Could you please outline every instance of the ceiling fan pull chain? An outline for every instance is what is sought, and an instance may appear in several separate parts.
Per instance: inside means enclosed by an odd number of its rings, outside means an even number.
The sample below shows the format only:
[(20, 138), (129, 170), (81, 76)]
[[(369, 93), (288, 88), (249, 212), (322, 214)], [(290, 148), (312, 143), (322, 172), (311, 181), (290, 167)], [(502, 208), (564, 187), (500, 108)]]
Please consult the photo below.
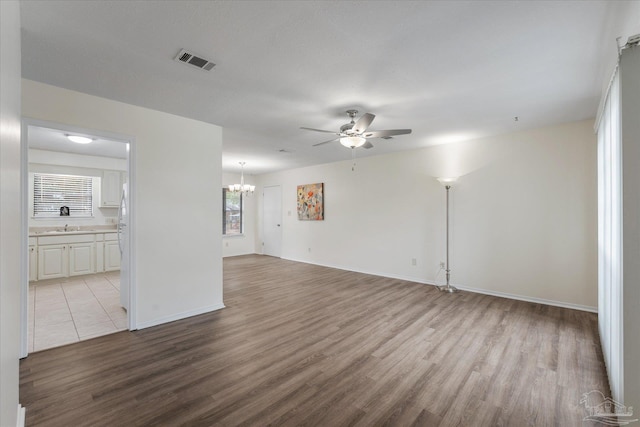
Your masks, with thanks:
[(355, 171), (356, 163), (356, 148), (354, 147), (351, 148), (352, 152), (352, 160), (353, 162), (352, 167), (352, 171)]

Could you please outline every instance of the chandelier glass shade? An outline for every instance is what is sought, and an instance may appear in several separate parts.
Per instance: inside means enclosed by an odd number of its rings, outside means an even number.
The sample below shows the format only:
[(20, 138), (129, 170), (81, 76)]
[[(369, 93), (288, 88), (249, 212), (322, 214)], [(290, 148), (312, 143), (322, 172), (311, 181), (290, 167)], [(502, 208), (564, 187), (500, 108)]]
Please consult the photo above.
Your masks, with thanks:
[(228, 186), (228, 190), (232, 192), (239, 192), (243, 193), (247, 195), (254, 192), (256, 186), (248, 184), (245, 184), (244, 181), (243, 169), (246, 162), (239, 162), (241, 166), (241, 179), (239, 184), (232, 184)]

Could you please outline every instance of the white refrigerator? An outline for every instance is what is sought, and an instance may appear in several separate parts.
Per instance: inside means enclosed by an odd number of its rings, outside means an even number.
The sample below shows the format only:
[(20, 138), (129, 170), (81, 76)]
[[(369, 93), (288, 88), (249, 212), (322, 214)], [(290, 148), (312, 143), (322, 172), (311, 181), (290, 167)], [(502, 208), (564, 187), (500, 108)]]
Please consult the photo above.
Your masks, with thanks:
[(121, 305), (125, 310), (129, 311), (129, 284), (130, 276), (129, 253), (129, 198), (128, 183), (124, 183), (121, 199), (119, 207), (117, 233), (121, 258), (120, 269), (120, 301)]

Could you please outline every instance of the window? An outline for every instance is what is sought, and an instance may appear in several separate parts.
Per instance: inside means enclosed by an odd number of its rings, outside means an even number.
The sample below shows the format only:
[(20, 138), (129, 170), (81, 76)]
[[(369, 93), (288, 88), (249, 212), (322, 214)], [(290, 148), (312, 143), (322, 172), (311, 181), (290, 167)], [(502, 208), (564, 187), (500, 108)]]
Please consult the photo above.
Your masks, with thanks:
[(223, 190), (223, 235), (240, 235), (243, 231), (243, 200), (241, 192), (232, 192), (225, 188)]
[(38, 218), (61, 217), (61, 208), (64, 206), (68, 207), (70, 217), (93, 217), (92, 177), (68, 175), (34, 173), (34, 217)]

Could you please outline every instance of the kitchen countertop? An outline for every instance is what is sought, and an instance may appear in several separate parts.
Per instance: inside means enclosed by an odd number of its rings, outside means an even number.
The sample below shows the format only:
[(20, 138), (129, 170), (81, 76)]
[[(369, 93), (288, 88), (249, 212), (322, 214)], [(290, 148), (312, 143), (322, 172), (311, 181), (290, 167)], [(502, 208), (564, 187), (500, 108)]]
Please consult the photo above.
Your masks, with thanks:
[(117, 232), (117, 228), (101, 228), (97, 227), (93, 228), (82, 228), (79, 230), (75, 227), (71, 227), (66, 231), (59, 228), (53, 229), (31, 230), (29, 232), (29, 237), (57, 236), (62, 235), (71, 235), (90, 234), (109, 233), (113, 233)]

